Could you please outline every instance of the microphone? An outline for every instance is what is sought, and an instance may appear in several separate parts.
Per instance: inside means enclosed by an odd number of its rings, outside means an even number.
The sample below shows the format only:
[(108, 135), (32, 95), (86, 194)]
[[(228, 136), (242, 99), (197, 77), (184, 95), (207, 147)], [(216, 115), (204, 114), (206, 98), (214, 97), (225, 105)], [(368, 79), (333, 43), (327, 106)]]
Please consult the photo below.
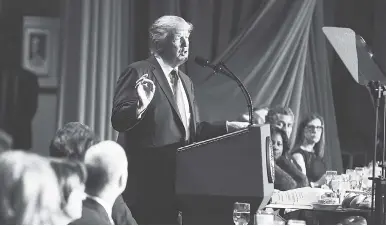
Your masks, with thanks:
[(253, 114), (252, 101), (250, 95), (247, 90), (246, 88), (241, 81), (224, 63), (220, 61), (218, 64), (214, 65), (204, 58), (197, 56), (195, 58), (195, 62), (199, 65), (203, 67), (207, 67), (212, 68), (215, 73), (219, 72), (227, 76), (236, 82), (240, 88), (246, 100), (249, 114), (249, 124), (253, 126)]
[(217, 72), (218, 71), (222, 69), (220, 68), (216, 65), (211, 64), (209, 60), (206, 59), (199, 56), (196, 56), (195, 58), (195, 62), (199, 65), (203, 67), (207, 67), (211, 68), (215, 71)]

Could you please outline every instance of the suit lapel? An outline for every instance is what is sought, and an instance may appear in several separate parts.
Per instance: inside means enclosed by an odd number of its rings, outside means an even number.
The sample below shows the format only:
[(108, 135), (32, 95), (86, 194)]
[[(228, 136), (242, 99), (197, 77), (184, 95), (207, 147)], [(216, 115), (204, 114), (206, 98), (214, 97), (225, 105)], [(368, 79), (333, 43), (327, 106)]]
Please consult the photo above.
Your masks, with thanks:
[(192, 91), (191, 87), (187, 87), (187, 84), (191, 84), (191, 81), (189, 80), (187, 75), (180, 71), (179, 70), (179, 74), (185, 91), (189, 103), (189, 107), (191, 115), (191, 122), (190, 126), (193, 131), (194, 132), (190, 135), (195, 134), (195, 115), (193, 102), (194, 98), (194, 93), (192, 93)]
[(161, 89), (164, 93), (173, 109), (178, 116), (180, 120), (182, 126), (183, 126), (182, 119), (179, 112), (178, 107), (174, 99), (174, 96), (170, 87), (170, 86), (162, 69), (155, 58), (156, 57), (151, 57), (147, 60), (154, 66), (153, 69), (153, 73), (159, 84)]

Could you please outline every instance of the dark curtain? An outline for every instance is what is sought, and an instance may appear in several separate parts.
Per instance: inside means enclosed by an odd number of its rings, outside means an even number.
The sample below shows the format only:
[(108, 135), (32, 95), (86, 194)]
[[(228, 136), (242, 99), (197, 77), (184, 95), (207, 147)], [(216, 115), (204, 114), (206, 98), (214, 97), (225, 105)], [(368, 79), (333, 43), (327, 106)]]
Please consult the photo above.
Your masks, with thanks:
[[(332, 65), (332, 79), (334, 99), (336, 110), (336, 116), (339, 127), (339, 135), (341, 142), (341, 147), (344, 152), (361, 154), (354, 160), (354, 165), (360, 166), (367, 163), (372, 160), (374, 147), (375, 123), (375, 111), (369, 93), (365, 87), (359, 85), (354, 81), (338, 56), (334, 53)], [(386, 31), (384, 23), (386, 19), (384, 11), (386, 8), (386, 1), (380, 0), (370, 0), (366, 1), (356, 0), (340, 0), (336, 2), (336, 13), (334, 26), (351, 28), (358, 34), (364, 38), (373, 51), (375, 60), (384, 72), (386, 68)], [(363, 154), (367, 154), (367, 161), (364, 159)], [(381, 123), (383, 117), (380, 116)]]

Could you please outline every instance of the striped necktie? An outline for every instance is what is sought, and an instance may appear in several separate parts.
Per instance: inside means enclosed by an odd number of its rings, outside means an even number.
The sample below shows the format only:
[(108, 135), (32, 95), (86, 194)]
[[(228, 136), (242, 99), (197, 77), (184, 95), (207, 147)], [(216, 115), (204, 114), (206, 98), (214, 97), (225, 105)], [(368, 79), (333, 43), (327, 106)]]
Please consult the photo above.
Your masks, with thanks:
[(187, 119), (187, 115), (185, 109), (185, 107), (183, 99), (183, 92), (184, 92), (182, 84), (180, 86), (179, 81), (179, 77), (176, 71), (174, 69), (170, 74), (171, 78), (172, 88), (174, 96), (174, 99), (177, 105), (183, 124), (185, 128), (186, 135), (186, 139), (190, 138), (189, 137), (189, 131)]

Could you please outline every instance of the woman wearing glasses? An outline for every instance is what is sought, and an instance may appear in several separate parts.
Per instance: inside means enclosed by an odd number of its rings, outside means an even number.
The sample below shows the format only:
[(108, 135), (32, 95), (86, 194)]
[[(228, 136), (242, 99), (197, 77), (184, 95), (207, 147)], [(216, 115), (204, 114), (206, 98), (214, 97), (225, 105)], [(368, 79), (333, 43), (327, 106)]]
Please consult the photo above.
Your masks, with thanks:
[(292, 151), (293, 158), (300, 167), (302, 172), (306, 175), (312, 187), (322, 185), (324, 182), (323, 175), (325, 174), (326, 170), (325, 164), (323, 160), (325, 143), (324, 128), (324, 121), (322, 117), (317, 114), (313, 113), (303, 120), (300, 124), (298, 128), (298, 133), (296, 139), (294, 148)]

